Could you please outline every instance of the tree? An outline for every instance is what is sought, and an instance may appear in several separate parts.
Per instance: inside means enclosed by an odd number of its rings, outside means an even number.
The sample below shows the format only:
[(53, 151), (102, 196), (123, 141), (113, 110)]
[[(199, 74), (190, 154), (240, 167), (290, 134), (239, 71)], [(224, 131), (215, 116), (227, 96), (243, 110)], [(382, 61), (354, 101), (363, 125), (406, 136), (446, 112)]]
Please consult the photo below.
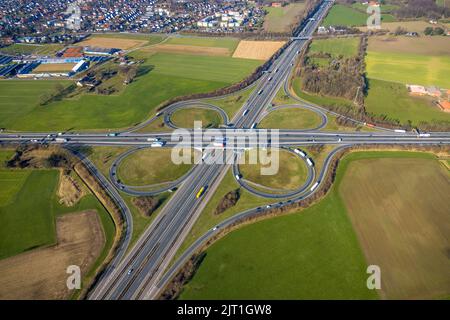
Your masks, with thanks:
[(424, 34), (427, 35), (432, 35), (433, 33), (433, 28), (431, 27), (426, 27), (424, 31)]
[(435, 28), (433, 31), (433, 35), (443, 35), (445, 31), (444, 30), (443, 28), (439, 27)]

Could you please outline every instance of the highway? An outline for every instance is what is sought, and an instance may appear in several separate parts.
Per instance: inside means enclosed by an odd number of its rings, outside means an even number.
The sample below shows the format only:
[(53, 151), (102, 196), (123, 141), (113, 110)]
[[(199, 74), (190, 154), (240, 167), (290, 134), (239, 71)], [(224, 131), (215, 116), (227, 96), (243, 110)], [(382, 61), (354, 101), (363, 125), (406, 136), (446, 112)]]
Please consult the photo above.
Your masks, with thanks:
[[(121, 263), (104, 281), (100, 290), (96, 290), (90, 295), (90, 299), (143, 299), (154, 298), (158, 293), (156, 285), (174, 254), (194, 222), (206, 200), (195, 196), (202, 187), (211, 188), (205, 192), (211, 196), (213, 190), (212, 186), (217, 186), (219, 177), (224, 175), (229, 166), (220, 164), (197, 164), (194, 169), (189, 179), (185, 180), (152, 224), (144, 233), (130, 252)], [(298, 51), (305, 45), (306, 40), (293, 40), (272, 66), (270, 73), (265, 73), (258, 83), (253, 93), (243, 107), (249, 110), (248, 114), (244, 117), (236, 117), (232, 121), (237, 128), (247, 128), (255, 125), (264, 109), (269, 105), (284, 81), (288, 77)], [(306, 28), (307, 34), (311, 35), (331, 5), (331, 2), (323, 2), (314, 16), (314, 20), (309, 21)], [(225, 158), (234, 157), (234, 151), (230, 152), (224, 150)]]
[[(216, 230), (211, 230), (199, 239), (189, 248), (165, 275), (164, 272), (192, 226), (230, 166), (243, 150), (260, 147), (289, 148), (303, 145), (330, 144), (337, 146), (326, 158), (321, 173), (316, 173), (314, 168), (309, 168), (309, 176), (305, 185), (290, 193), (279, 196), (267, 193), (258, 195), (273, 198), (290, 198), (272, 205), (281, 206), (305, 199), (313, 194), (318, 188), (311, 190), (310, 186), (315, 181), (319, 187), (334, 155), (339, 151), (354, 145), (395, 144), (408, 144), (423, 145), (450, 144), (450, 133), (434, 132), (425, 137), (414, 133), (401, 133), (381, 128), (384, 132), (336, 132), (318, 131), (326, 125), (328, 110), (300, 101), (303, 107), (318, 113), (322, 120), (318, 127), (308, 130), (262, 130), (257, 128), (258, 123), (269, 113), (284, 107), (297, 107), (297, 105), (289, 105), (272, 108), (270, 104), (281, 87), (287, 83), (297, 56), (332, 5), (333, 1), (324, 1), (296, 37), (292, 39), (284, 51), (254, 85), (254, 91), (231, 121), (225, 112), (212, 104), (203, 103), (195, 100), (174, 103), (150, 119), (130, 129), (113, 134), (97, 133), (14, 133), (0, 134), (0, 143), (49, 144), (59, 144), (71, 150), (80, 158), (116, 202), (123, 213), (128, 227), (124, 238), (113, 260), (89, 295), (88, 299), (154, 299), (178, 269), (203, 243), (225, 227), (247, 217), (263, 213), (265, 208), (255, 208), (239, 214), (219, 224)], [(123, 159), (139, 150), (151, 147), (153, 138), (158, 138), (165, 142), (164, 148), (183, 147), (192, 147), (191, 143), (181, 140), (171, 132), (147, 133), (135, 133), (140, 129), (162, 116), (166, 124), (175, 129), (176, 125), (171, 122), (170, 117), (176, 110), (192, 106), (214, 110), (219, 112), (225, 124), (233, 123), (233, 127), (209, 130), (212, 134), (226, 136), (228, 140), (225, 148), (220, 149), (212, 147), (210, 137), (201, 140), (199, 147), (211, 157), (210, 149), (216, 150), (216, 155), (227, 160), (225, 164), (206, 164), (202, 162), (194, 165), (186, 175), (164, 186), (145, 186), (153, 189), (145, 191), (143, 187), (129, 186), (117, 182), (117, 169)], [(125, 256), (132, 228), (132, 222), (129, 211), (116, 189), (134, 195), (153, 195), (175, 187), (179, 188)], [(78, 150), (78, 146), (129, 146), (133, 148), (120, 155), (114, 162), (109, 173), (110, 183)], [(278, 134), (278, 141), (270, 141), (267, 146), (245, 138), (252, 134), (258, 134), (266, 132)], [(242, 180), (241, 185), (251, 192), (260, 193)], [(199, 196), (198, 191), (205, 187), (205, 192)], [(238, 175), (238, 168), (234, 165), (233, 170)], [(196, 130), (183, 130), (192, 134)]]

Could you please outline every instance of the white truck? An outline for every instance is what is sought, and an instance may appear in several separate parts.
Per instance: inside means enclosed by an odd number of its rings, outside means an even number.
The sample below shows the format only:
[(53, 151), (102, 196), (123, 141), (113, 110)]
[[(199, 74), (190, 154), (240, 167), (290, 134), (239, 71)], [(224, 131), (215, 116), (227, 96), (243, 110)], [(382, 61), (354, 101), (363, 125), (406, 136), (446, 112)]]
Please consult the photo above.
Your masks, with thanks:
[(422, 137), (430, 137), (431, 136), (430, 133), (421, 133), (417, 136)]
[(55, 138), (55, 142), (58, 143), (66, 143), (68, 140), (65, 138), (61, 138), (57, 137), (59, 138)]
[(155, 142), (160, 141), (160, 138), (156, 137), (151, 137), (146, 139), (148, 140), (146, 141), (151, 142)]
[(313, 191), (318, 187), (319, 183), (320, 182), (315, 182), (310, 189), (311, 193)]
[(297, 148), (293, 150), (295, 151), (294, 152), (304, 158), (306, 157), (306, 153), (301, 150)]
[(394, 132), (399, 133), (406, 133), (406, 130), (400, 129), (395, 129)]
[(255, 129), (257, 125), (256, 121), (255, 123), (253, 123), (250, 129)]
[(311, 167), (314, 166), (314, 165), (311, 159), (309, 158), (306, 159), (307, 164)]
[(243, 112), (243, 116), (245, 116), (249, 113), (249, 109), (247, 109)]
[(258, 95), (261, 95), (263, 91), (262, 89), (258, 91)]
[(160, 147), (164, 146), (164, 142), (158, 141), (151, 143), (151, 145), (149, 146), (154, 147)]

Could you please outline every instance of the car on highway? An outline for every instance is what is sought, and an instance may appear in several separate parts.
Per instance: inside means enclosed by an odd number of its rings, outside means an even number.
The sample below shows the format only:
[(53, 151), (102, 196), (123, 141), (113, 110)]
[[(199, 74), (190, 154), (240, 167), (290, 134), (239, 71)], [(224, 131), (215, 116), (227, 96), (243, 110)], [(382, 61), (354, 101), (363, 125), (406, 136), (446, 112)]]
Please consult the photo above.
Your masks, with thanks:
[(134, 269), (132, 268), (128, 270), (127, 275), (131, 275), (131, 273), (132, 273)]
[(243, 116), (245, 116), (249, 113), (249, 109), (247, 109), (243, 112)]
[(218, 225), (214, 227), (213, 226), (212, 231), (216, 231), (219, 227)]

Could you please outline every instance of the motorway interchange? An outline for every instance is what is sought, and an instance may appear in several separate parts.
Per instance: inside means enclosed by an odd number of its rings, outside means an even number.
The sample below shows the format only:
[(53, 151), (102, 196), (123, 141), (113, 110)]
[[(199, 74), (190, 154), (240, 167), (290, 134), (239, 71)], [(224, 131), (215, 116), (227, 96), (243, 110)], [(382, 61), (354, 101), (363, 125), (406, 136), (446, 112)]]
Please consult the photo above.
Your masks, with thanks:
[[(81, 160), (121, 209), (126, 224), (125, 233), (113, 259), (89, 294), (88, 299), (155, 299), (183, 264), (209, 239), (228, 226), (242, 219), (262, 214), (265, 210), (301, 201), (315, 193), (319, 188), (333, 158), (341, 150), (357, 145), (391, 144), (426, 145), (450, 144), (450, 132), (419, 134), (375, 127), (372, 132), (336, 132), (320, 131), (327, 124), (327, 114), (338, 115), (318, 106), (311, 105), (290, 95), (288, 83), (296, 58), (332, 5), (333, 1), (323, 1), (317, 8), (282, 53), (253, 86), (253, 91), (248, 99), (232, 119), (220, 108), (212, 104), (195, 100), (178, 102), (166, 108), (152, 118), (135, 127), (115, 134), (65, 133), (60, 134), (46, 133), (0, 134), (0, 143), (50, 143), (60, 144), (74, 153)], [(171, 120), (171, 116), (176, 110), (193, 106), (217, 111), (225, 124), (223, 128), (210, 130), (210, 135), (225, 136), (236, 143), (215, 147), (211, 143), (211, 136), (202, 140), (197, 146), (205, 157), (220, 154), (226, 163), (205, 163), (204, 158), (196, 164), (183, 176), (177, 180), (157, 188), (128, 186), (120, 182), (117, 177), (117, 168), (126, 157), (144, 148), (155, 147), (155, 140), (164, 148), (182, 147), (191, 148), (191, 144), (173, 138), (173, 132), (151, 133), (135, 133), (140, 129), (162, 117), (167, 126), (176, 129), (176, 125)], [(258, 147), (281, 148), (293, 153), (307, 163), (308, 175), (305, 184), (292, 192), (276, 194), (257, 190), (243, 178), (236, 162), (245, 150)], [(198, 239), (168, 268), (173, 257), (220, 182), (230, 168), (242, 188), (260, 196), (274, 199), (274, 204), (251, 209), (240, 213), (220, 223)], [(316, 128), (308, 130), (269, 130), (268, 133), (278, 133), (278, 141), (270, 141), (262, 145), (258, 142), (254, 143), (247, 136), (266, 132), (256, 127), (261, 120), (271, 112), (288, 107), (304, 108), (316, 112), (322, 121)], [(130, 211), (121, 196), (119, 191), (136, 196), (155, 194), (177, 190), (152, 223), (128, 251), (133, 225)], [(88, 158), (83, 155), (78, 147), (83, 145), (98, 146), (106, 145), (134, 147), (117, 157), (111, 166), (108, 178), (104, 177)], [(297, 146), (320, 145), (324, 144), (336, 146), (326, 157), (320, 172), (316, 172), (314, 164), (307, 154), (303, 153)], [(299, 104), (272, 107), (271, 102), (281, 88)], [(192, 134), (196, 130), (184, 130)], [(207, 191), (199, 196), (199, 190)]]

